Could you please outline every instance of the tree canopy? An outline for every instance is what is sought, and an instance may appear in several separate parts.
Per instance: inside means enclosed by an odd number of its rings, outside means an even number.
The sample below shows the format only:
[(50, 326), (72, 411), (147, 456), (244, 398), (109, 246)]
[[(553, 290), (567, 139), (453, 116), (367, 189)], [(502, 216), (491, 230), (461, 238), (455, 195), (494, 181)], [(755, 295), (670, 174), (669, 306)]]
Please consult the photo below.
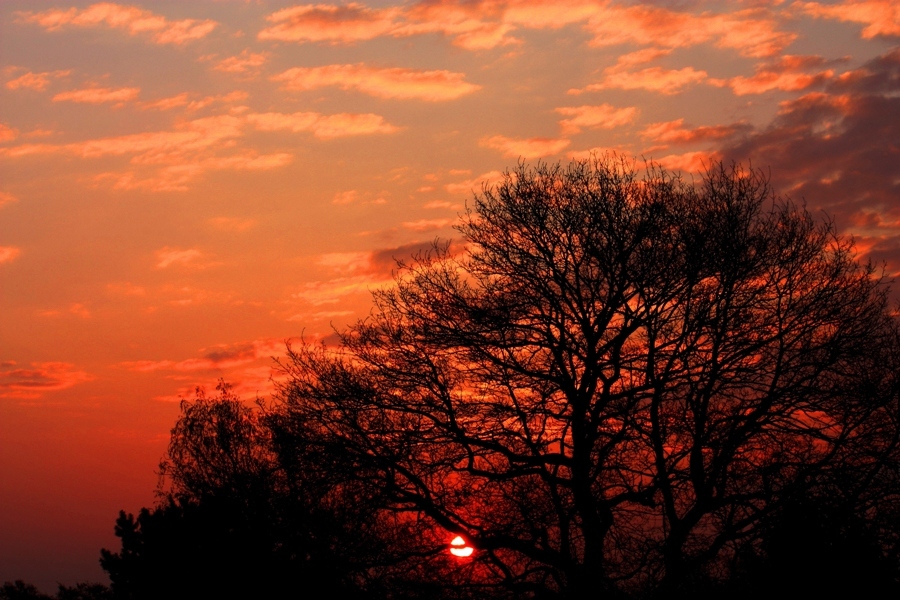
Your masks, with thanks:
[[(763, 172), (715, 163), (698, 181), (686, 181), (651, 164), (641, 172), (622, 158), (595, 158), (564, 165), (520, 164), (494, 186), (484, 186), (460, 220), (460, 239), (441, 243), (398, 267), (393, 286), (374, 292), (371, 315), (339, 334), (339, 345), (305, 343), (289, 347), (274, 399), (253, 409), (241, 403), (223, 383), (219, 398), (185, 403), (162, 469), (164, 504), (144, 515), (119, 517), (123, 552), (103, 554), (119, 597), (144, 597), (127, 587), (146, 575), (155, 522), (220, 523), (218, 542), (194, 549), (252, 548), (262, 574), (290, 590), (300, 582), (329, 579), (365, 597), (553, 597), (734, 595), (737, 589), (765, 592), (767, 583), (788, 573), (802, 587), (812, 571), (789, 568), (800, 548), (795, 534), (848, 548), (868, 561), (844, 561), (844, 580), (863, 577), (897, 586), (900, 480), (897, 317), (889, 308), (889, 284), (875, 266), (859, 262), (851, 240), (837, 234), (834, 224), (773, 193)], [(476, 550), (470, 558), (458, 560), (446, 551), (456, 535)], [(797, 514), (820, 515), (810, 523), (795, 518)]]

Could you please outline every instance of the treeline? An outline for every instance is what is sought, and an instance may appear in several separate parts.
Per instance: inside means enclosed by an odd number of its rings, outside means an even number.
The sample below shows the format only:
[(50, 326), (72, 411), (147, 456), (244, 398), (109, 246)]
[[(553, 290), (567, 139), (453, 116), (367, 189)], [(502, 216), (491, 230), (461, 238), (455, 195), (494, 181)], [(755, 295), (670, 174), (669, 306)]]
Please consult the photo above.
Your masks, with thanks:
[[(340, 334), (340, 345), (305, 344), (288, 349), (272, 400), (248, 406), (223, 381), (214, 396), (185, 401), (160, 470), (160, 503), (135, 515), (121, 513), (115, 525), (122, 547), (101, 554), (115, 600), (212, 597), (288, 598), (327, 589), (342, 597), (392, 600), (487, 598), (749, 599), (764, 595), (900, 597), (900, 321), (891, 306), (889, 283), (876, 266), (859, 262), (852, 242), (796, 204), (774, 195), (763, 172), (714, 164), (700, 181), (688, 182), (651, 164), (640, 174), (629, 160), (609, 157), (553, 166), (520, 164), (498, 184), (479, 193), (459, 224), (460, 243), (443, 243), (399, 266), (394, 286), (375, 292), (372, 314)], [(467, 559), (451, 556), (448, 543), (458, 535), (475, 551)]]

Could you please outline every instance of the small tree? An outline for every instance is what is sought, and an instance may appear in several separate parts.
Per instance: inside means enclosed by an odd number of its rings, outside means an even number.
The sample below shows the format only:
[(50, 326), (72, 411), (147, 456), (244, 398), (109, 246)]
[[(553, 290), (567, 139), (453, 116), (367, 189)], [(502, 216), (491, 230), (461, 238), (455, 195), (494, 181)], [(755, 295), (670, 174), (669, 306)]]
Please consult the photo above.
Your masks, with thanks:
[(873, 267), (857, 262), (851, 241), (837, 235), (830, 221), (818, 222), (802, 207), (774, 196), (762, 172), (716, 164), (694, 185), (651, 165), (642, 178), (625, 160), (603, 158), (557, 166), (521, 164), (495, 187), (485, 187), (462, 218), (463, 253), (444, 243), (400, 269), (393, 288), (375, 293), (373, 314), (341, 334), (340, 349), (308, 345), (289, 351), (278, 411), (283, 423), (302, 423), (302, 445), (340, 460), (386, 495), (383, 514), (400, 515), (411, 531), (406, 543), (440, 562), (449, 537), (461, 533), (478, 549), (474, 560), (460, 573), (434, 561), (433, 572), (454, 582), (577, 598), (642, 590), (672, 595), (694, 578), (720, 572), (741, 547), (754, 544), (766, 520), (796, 491), (840, 468), (877, 474), (896, 445), (897, 322), (887, 311), (888, 286)]

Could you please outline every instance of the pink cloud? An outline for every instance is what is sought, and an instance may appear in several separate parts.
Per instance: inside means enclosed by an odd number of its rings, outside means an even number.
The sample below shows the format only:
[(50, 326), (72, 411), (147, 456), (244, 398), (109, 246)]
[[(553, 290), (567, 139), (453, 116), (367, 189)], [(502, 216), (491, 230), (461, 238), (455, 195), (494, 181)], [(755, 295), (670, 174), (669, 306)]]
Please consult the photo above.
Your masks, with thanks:
[(570, 140), (566, 139), (537, 137), (525, 139), (517, 138), (511, 138), (500, 135), (485, 137), (480, 140), (481, 146), (499, 150), (505, 156), (515, 158), (521, 157), (526, 158), (538, 158), (556, 154), (560, 152), (570, 144)]
[(707, 77), (707, 72), (700, 70), (696, 70), (692, 67), (686, 67), (676, 70), (669, 70), (658, 67), (651, 67), (637, 71), (630, 72), (621, 69), (617, 66), (604, 69), (605, 77), (599, 82), (591, 84), (580, 90), (570, 90), (569, 93), (574, 94), (585, 92), (613, 89), (634, 90), (639, 89), (671, 95), (681, 92), (684, 87), (704, 81)]
[(68, 102), (98, 104), (107, 103), (123, 103), (132, 101), (136, 99), (140, 92), (139, 88), (126, 87), (128, 88), (88, 88), (58, 93), (51, 99), (55, 102)]
[(710, 79), (709, 83), (714, 85), (731, 87), (736, 95), (760, 94), (771, 90), (792, 91), (804, 90), (815, 85), (819, 85), (834, 77), (834, 71), (829, 69), (810, 74), (805, 71), (824, 65), (825, 60), (817, 56), (799, 56), (785, 55), (777, 60), (757, 66), (755, 74), (749, 78), (740, 76), (725, 80), (716, 80)]
[(12, 361), (0, 362), (0, 397), (31, 399), (37, 398), (46, 392), (66, 389), (80, 383), (92, 380), (94, 377), (84, 371), (76, 370), (72, 364), (60, 362), (31, 363), (29, 367), (18, 367), (16, 362)]
[(641, 132), (641, 136), (656, 143), (669, 144), (688, 144), (700, 142), (716, 141), (731, 137), (741, 131), (749, 130), (750, 126), (742, 123), (726, 125), (705, 126), (689, 129), (684, 127), (684, 119), (679, 119), (674, 121), (651, 124)]
[(41, 12), (21, 12), (17, 14), (23, 22), (36, 24), (48, 31), (55, 31), (68, 27), (83, 27), (104, 26), (115, 29), (124, 29), (131, 35), (150, 34), (152, 39), (158, 44), (181, 44), (206, 37), (217, 25), (215, 21), (189, 19), (170, 21), (163, 17), (137, 7), (108, 3), (98, 3), (81, 10), (75, 8), (65, 9), (53, 9)]
[(376, 97), (405, 99), (412, 98), (433, 101), (452, 100), (475, 91), (482, 87), (464, 81), (465, 75), (444, 70), (427, 71), (399, 68), (375, 68), (359, 63), (306, 68), (292, 68), (272, 78), (275, 81), (283, 82), (285, 90), (307, 90), (330, 86), (335, 86), (346, 90), (353, 89)]
[(791, 8), (816, 18), (836, 19), (845, 22), (852, 22), (865, 25), (862, 31), (862, 38), (869, 39), (880, 36), (900, 36), (900, 5), (894, 0), (871, 0), (855, 1), (851, 0), (827, 5), (816, 2), (795, 2)]
[(50, 85), (51, 79), (61, 78), (70, 74), (71, 70), (59, 70), (50, 72), (41, 72), (37, 73), (31, 72), (26, 73), (16, 78), (6, 82), (6, 87), (13, 90), (25, 88), (37, 91), (43, 91)]
[(398, 26), (397, 18), (401, 15), (401, 8), (371, 9), (363, 5), (352, 2), (341, 6), (324, 4), (298, 6), (279, 10), (266, 18), (271, 25), (258, 34), (258, 39), (301, 42), (315, 42), (322, 41), (346, 43), (372, 39), (393, 32)]
[(11, 262), (19, 256), (21, 252), (19, 248), (11, 246), (0, 246), (0, 264)]
[(343, 113), (328, 115), (312, 112), (299, 112), (294, 114), (272, 113), (255, 113), (247, 116), (248, 120), (257, 128), (264, 131), (286, 130), (296, 132), (309, 132), (318, 138), (325, 139), (356, 135), (364, 135), (396, 132), (398, 128), (386, 122), (382, 116), (371, 114), (357, 114)]
[(576, 134), (585, 128), (592, 129), (610, 129), (632, 123), (636, 118), (639, 112), (636, 107), (617, 108), (607, 104), (603, 104), (595, 106), (563, 107), (555, 109), (557, 113), (571, 117), (560, 121), (563, 135)]
[(267, 62), (270, 55), (266, 52), (254, 53), (248, 49), (244, 49), (239, 55), (230, 57), (219, 61), (213, 68), (214, 70), (231, 73), (248, 74), (257, 71)]

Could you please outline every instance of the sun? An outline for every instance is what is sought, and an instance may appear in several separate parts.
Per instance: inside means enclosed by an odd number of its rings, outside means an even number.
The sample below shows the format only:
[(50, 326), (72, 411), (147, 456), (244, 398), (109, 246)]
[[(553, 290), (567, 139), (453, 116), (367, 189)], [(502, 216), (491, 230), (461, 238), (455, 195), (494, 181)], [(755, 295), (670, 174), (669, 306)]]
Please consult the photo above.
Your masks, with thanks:
[(468, 545), (462, 536), (457, 536), (450, 542), (450, 553), (456, 557), (465, 558), (470, 557), (474, 552), (474, 548)]

